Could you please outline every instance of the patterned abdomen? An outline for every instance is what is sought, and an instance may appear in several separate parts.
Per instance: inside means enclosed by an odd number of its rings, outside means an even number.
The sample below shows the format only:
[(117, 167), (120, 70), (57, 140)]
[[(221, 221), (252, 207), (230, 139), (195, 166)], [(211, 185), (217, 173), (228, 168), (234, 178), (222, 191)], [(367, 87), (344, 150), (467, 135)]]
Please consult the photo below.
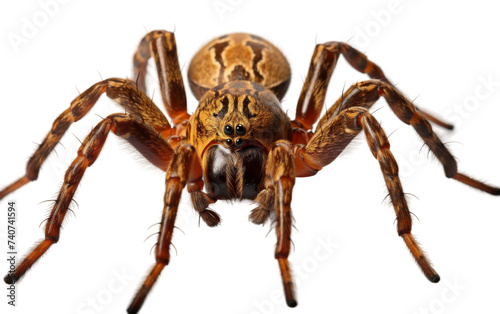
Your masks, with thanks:
[(219, 37), (206, 44), (193, 58), (188, 71), (188, 78), (191, 89), (198, 100), (210, 89), (220, 84), (232, 81), (242, 80), (255, 82), (269, 89), (281, 100), (289, 86), (291, 74), (289, 64), (281, 52), (273, 45), (267, 41), (257, 36), (244, 33), (236, 33)]

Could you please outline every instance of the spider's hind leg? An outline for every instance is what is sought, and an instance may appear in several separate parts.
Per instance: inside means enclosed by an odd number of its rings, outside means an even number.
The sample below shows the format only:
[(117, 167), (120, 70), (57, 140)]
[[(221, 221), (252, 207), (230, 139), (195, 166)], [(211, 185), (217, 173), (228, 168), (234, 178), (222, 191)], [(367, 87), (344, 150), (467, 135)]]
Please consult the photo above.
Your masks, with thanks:
[[(348, 134), (343, 134), (344, 131), (341, 126), (337, 130), (329, 126), (336, 117), (343, 114), (345, 110), (357, 106), (369, 109), (380, 97), (384, 97), (394, 114), (404, 123), (411, 125), (443, 166), (446, 177), (451, 178), (493, 195), (500, 195), (500, 188), (489, 185), (458, 172), (456, 160), (434, 132), (431, 125), (409, 100), (390, 84), (379, 80), (367, 80), (352, 85), (343, 95), (327, 112), (320, 120), (316, 128), (316, 132), (305, 147), (305, 151), (309, 154), (305, 158), (297, 161), (300, 176), (312, 175), (324, 166), (333, 161), (348, 144), (353, 137)], [(343, 148), (330, 148), (331, 153), (324, 153), (322, 150), (331, 146), (334, 137), (337, 144)], [(322, 134), (325, 128), (334, 132), (326, 137)], [(344, 144), (340, 145), (340, 142), (347, 142)]]
[(155, 61), (162, 99), (168, 115), (171, 118), (174, 125), (186, 123), (190, 116), (187, 112), (187, 103), (184, 85), (177, 54), (176, 42), (174, 33), (162, 30), (156, 30), (148, 33), (141, 41), (133, 59), (134, 69), (134, 76), (137, 80), (137, 84), (142, 91), (146, 93), (146, 80), (148, 60), (152, 57)]
[[(394, 85), (389, 81), (379, 66), (368, 59), (366, 55), (345, 43), (332, 41), (316, 45), (310, 64), (307, 76), (304, 82), (302, 90), (297, 104), (296, 117), (292, 124), (294, 127), (302, 129), (306, 131), (311, 130), (314, 123), (318, 120), (321, 115), (329, 82), (338, 60), (341, 54), (347, 60), (349, 64), (359, 72), (367, 74), (370, 78), (379, 80), (391, 86), (395, 89)], [(428, 113), (416, 108), (420, 114), (430, 121), (442, 127), (453, 130), (453, 126)]]
[(395, 115), (403, 122), (412, 126), (425, 143), (434, 154), (443, 166), (446, 177), (451, 178), (470, 186), (493, 195), (500, 195), (500, 188), (492, 186), (458, 172), (456, 160), (434, 132), (431, 125), (427, 120), (415, 107), (412, 103), (393, 86), (386, 83), (375, 80), (359, 83), (364, 88), (373, 88), (379, 95), (384, 97)]

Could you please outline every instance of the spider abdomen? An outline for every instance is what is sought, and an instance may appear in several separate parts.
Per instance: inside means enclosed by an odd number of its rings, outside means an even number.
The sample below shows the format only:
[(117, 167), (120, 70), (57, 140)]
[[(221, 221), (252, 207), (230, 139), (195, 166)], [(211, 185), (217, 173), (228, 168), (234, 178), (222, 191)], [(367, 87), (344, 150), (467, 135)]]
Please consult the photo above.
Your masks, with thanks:
[(272, 44), (259, 36), (243, 33), (235, 33), (218, 37), (203, 46), (193, 58), (188, 71), (188, 78), (191, 89), (198, 100), (210, 89), (223, 83), (240, 80), (255, 82), (271, 90), (279, 99), (283, 97), (289, 85), (291, 73), (288, 62), (282, 53)]

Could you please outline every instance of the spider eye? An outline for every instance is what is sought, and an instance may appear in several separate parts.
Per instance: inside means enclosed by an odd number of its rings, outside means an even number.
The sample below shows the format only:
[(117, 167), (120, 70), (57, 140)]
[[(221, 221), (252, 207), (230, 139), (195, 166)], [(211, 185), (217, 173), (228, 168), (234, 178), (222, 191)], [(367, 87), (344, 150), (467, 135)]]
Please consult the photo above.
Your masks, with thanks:
[(244, 126), (242, 124), (238, 124), (236, 127), (236, 134), (239, 135), (244, 135), (246, 131)]
[(230, 139), (226, 139), (226, 143), (229, 145), (232, 145), (232, 140)]
[(237, 140), (235, 141), (237, 146), (241, 146), (243, 144), (243, 140), (241, 138), (237, 138), (239, 139), (235, 139)]
[(227, 135), (229, 135), (233, 134), (233, 127), (230, 125), (226, 125), (224, 129), (224, 133)]

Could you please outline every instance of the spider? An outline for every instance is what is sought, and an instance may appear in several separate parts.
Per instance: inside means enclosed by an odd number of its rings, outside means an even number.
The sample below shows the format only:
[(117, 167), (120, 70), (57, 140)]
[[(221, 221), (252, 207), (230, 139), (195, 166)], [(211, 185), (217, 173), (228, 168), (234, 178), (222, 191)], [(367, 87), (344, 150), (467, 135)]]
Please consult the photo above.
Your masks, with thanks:
[[(291, 208), (292, 191), (297, 177), (312, 176), (336, 159), (357, 135), (363, 131), (374, 158), (378, 160), (397, 218), (397, 230), (428, 280), (437, 283), (440, 279), (411, 233), (412, 221), (398, 173), (398, 167), (384, 131), (368, 110), (382, 96), (394, 113), (401, 121), (412, 126), (444, 167), (446, 176), (493, 195), (500, 195), (500, 189), (486, 184), (458, 172), (455, 159), (434, 132), (429, 121), (447, 129), (453, 126), (417, 108), (386, 78), (381, 68), (356, 49), (343, 42), (328, 42), (316, 45), (298, 102), (295, 120), (290, 119), (281, 108), (280, 101), (288, 89), (291, 73), (287, 60), (275, 46), (261, 37), (244, 33), (235, 33), (218, 37), (205, 45), (196, 53), (188, 69), (188, 82), (199, 104), (193, 115), (187, 114), (185, 90), (177, 55), (175, 37), (172, 32), (157, 30), (149, 33), (142, 39), (133, 58), (135, 80), (111, 78), (96, 83), (73, 100), (69, 108), (56, 118), (51, 129), (28, 162), (25, 175), (0, 192), (0, 199), (31, 181), (36, 180), (41, 166), (72, 123), (84, 117), (104, 92), (127, 112), (108, 115), (93, 129), (80, 146), (77, 156), (66, 172), (62, 186), (45, 225), (45, 238), (3, 280), (9, 284), (16, 282), (59, 238), (61, 226), (85, 170), (95, 162), (110, 132), (126, 140), (147, 160), (166, 173), (164, 205), (155, 252), (155, 263), (127, 309), (129, 313), (137, 313), (164, 267), (169, 263), (171, 242), (181, 193), (186, 186), (195, 209), (207, 226), (214, 227), (220, 223), (220, 216), (209, 207), (218, 200), (252, 200), (256, 205), (248, 219), (257, 225), (273, 220), (277, 237), (275, 255), (280, 269), (287, 305), (294, 308), (297, 304), (288, 259), (291, 246), (292, 215)], [(341, 55), (358, 71), (367, 74), (371, 79), (353, 84), (320, 118), (329, 81), (338, 60)], [(146, 94), (147, 63), (151, 57), (155, 60), (162, 100), (171, 123)]]

